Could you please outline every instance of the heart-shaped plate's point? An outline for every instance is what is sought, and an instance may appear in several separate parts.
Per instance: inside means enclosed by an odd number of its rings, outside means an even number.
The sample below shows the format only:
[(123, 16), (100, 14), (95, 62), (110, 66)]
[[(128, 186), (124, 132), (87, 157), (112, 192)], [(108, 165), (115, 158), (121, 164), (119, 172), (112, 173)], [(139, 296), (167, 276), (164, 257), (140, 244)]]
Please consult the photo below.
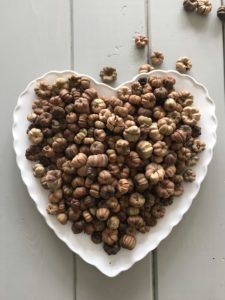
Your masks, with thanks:
[(201, 119), (199, 123), (202, 128), (202, 138), (205, 142), (207, 146), (195, 168), (197, 174), (195, 183), (184, 185), (185, 190), (183, 195), (175, 200), (172, 206), (167, 207), (165, 216), (157, 224), (157, 226), (151, 228), (150, 232), (143, 235), (139, 234), (137, 238), (137, 245), (133, 251), (121, 250), (116, 256), (108, 256), (102, 249), (101, 245), (93, 244), (88, 236), (84, 234), (74, 235), (69, 224), (63, 226), (52, 216), (46, 212), (47, 197), (48, 193), (42, 187), (39, 182), (32, 174), (32, 163), (26, 159), (24, 154), (29, 145), (29, 142), (26, 133), (28, 122), (26, 116), (32, 111), (32, 101), (35, 97), (34, 88), (36, 85), (37, 81), (44, 80), (51, 82), (58, 77), (67, 77), (78, 73), (68, 70), (66, 71), (52, 71), (45, 74), (41, 77), (33, 80), (19, 97), (14, 113), (13, 133), (14, 143), (14, 147), (17, 159), (17, 163), (21, 172), (22, 179), (27, 187), (29, 194), (36, 204), (39, 211), (45, 219), (48, 225), (60, 239), (64, 241), (70, 249), (79, 255), (82, 259), (98, 268), (101, 272), (108, 276), (112, 277), (117, 275), (122, 271), (129, 269), (134, 263), (142, 259), (160, 243), (164, 238), (168, 236), (174, 226), (180, 221), (191, 205), (192, 201), (199, 191), (200, 185), (206, 175), (208, 165), (212, 158), (212, 154), (216, 139), (216, 134), (217, 122), (215, 114), (215, 106), (208, 93), (207, 89), (193, 78), (187, 75), (181, 74), (175, 71), (169, 71), (155, 70), (145, 74), (140, 74), (116, 88), (113, 88), (103, 83), (99, 83), (90, 76), (81, 74), (87, 77), (91, 80), (91, 84), (98, 92), (99, 96), (113, 96), (119, 88), (124, 85), (131, 85), (132, 82), (142, 77), (152, 75), (156, 76), (171, 75), (176, 79), (176, 90), (189, 90), (194, 96), (195, 105), (201, 110)]

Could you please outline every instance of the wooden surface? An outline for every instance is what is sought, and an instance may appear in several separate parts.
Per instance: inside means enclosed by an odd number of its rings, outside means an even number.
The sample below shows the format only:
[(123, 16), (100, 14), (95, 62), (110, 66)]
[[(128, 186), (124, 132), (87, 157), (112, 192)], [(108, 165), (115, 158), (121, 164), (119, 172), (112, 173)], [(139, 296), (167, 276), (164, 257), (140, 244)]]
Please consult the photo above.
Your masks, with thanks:
[(0, 183), (1, 197), (0, 222), (0, 300), (59, 300), (63, 299), (74, 300), (74, 293), (73, 254), (62, 242), (57, 239), (53, 232), (49, 229), (30, 198), (22, 181), (16, 164), (15, 157), (12, 147), (12, 136), (11, 131), (13, 110), (16, 104), (18, 96), (30, 80), (42, 74), (51, 69), (61, 69), (70, 68), (70, 31), (69, 4), (61, 0), (33, 1), (0, 0), (0, 23), (1, 53), (0, 57), (1, 81), (0, 96), (1, 100), (0, 119), (0, 134), (1, 138), (0, 155), (1, 177)]
[[(225, 129), (224, 106), (224, 93), (222, 27), (216, 16), (216, 9), (221, 3), (217, 0), (213, 1), (214, 8), (211, 14), (206, 18), (195, 15), (186, 14), (179, 10), (180, 0), (167, 1), (159, 0), (151, 0), (151, 12), (150, 16), (151, 24), (152, 49), (162, 49), (166, 55), (164, 68), (169, 69), (173, 68), (177, 57), (186, 55), (192, 59), (193, 67), (191, 74), (208, 88), (209, 93), (216, 104), (216, 112), (218, 119), (218, 138), (213, 159), (209, 167), (208, 173), (199, 193), (189, 211), (181, 222), (167, 239), (161, 243), (158, 249), (158, 300), (169, 300), (223, 300), (225, 296), (225, 206), (224, 198), (225, 190), (225, 166), (223, 158), (225, 147), (224, 133)], [(158, 17), (160, 13), (164, 16), (159, 21)], [(172, 2), (174, 9), (170, 9)]]
[[(74, 1), (74, 62), (75, 70), (88, 74), (98, 79), (100, 70), (102, 66), (110, 65), (115, 66), (118, 72), (118, 79), (116, 85), (130, 79), (136, 75), (139, 66), (146, 61), (147, 56), (145, 51), (138, 51), (134, 46), (134, 40), (135, 32), (146, 32), (145, 11), (145, 0), (133, 0), (129, 4), (122, 0), (112, 1), (100, 0), (96, 1), (84, 0)], [(77, 268), (77, 299), (81, 300), (85, 300), (92, 295), (92, 299), (105, 299), (107, 294), (107, 300), (120, 299), (123, 294), (124, 299), (134, 300), (142, 298), (152, 300), (151, 253), (146, 259), (141, 262), (136, 264), (134, 268), (120, 275), (116, 278), (109, 279), (103, 275), (97, 270), (86, 265), (82, 260), (78, 259)], [(86, 14), (89, 26), (80, 26)], [(89, 289), (87, 289), (86, 280), (91, 283)], [(136, 12), (136, 18), (134, 18), (134, 12)], [(89, 12), (87, 15), (87, 6)], [(110, 11), (111, 17), (108, 17)], [(100, 289), (95, 287), (101, 286)]]
[[(221, 24), (216, 17), (216, 10), (221, 2), (217, 0), (213, 1), (213, 12), (206, 18), (192, 14), (186, 14), (182, 8), (182, 0), (119, 0), (115, 1), (103, 0), (48, 0), (44, 1), (26, 0), (0, 0), (0, 20), (1, 54), (0, 59), (1, 77), (1, 88), (0, 93), (2, 108), (0, 112), (1, 132), (0, 162), (1, 170), (0, 251), (0, 300), (52, 299), (79, 300), (137, 300), (223, 300), (225, 293), (225, 206), (224, 198), (225, 186), (225, 167), (223, 158), (225, 147), (224, 88), (223, 45)], [(139, 65), (147, 61), (147, 54), (151, 49), (164, 51), (165, 57), (164, 69), (173, 69), (177, 58), (186, 54), (192, 59), (193, 67), (191, 74), (200, 82), (207, 86), (210, 94), (216, 103), (218, 122), (218, 140), (207, 177), (189, 212), (166, 240), (161, 243), (157, 250), (129, 270), (112, 279), (106, 277), (74, 255), (62, 242), (58, 240), (38, 213), (21, 180), (12, 148), (11, 128), (12, 124), (12, 114), (18, 95), (30, 80), (49, 70), (74, 68), (78, 72), (89, 74), (97, 79), (102, 66), (111, 65), (117, 67), (118, 77), (116, 85), (133, 77), (137, 72)], [(149, 32), (152, 48), (144, 51), (137, 51), (134, 46), (134, 35)]]

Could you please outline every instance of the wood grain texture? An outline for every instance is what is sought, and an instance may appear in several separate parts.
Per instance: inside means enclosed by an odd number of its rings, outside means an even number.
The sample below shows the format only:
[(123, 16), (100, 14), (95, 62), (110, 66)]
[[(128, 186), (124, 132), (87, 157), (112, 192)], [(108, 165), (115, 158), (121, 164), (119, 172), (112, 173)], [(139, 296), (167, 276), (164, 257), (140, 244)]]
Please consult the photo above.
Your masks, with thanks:
[(179, 56), (189, 56), (193, 63), (191, 74), (208, 88), (209, 93), (216, 104), (216, 113), (219, 121), (218, 138), (214, 153), (214, 157), (208, 170), (208, 174), (190, 210), (168, 238), (162, 242), (158, 249), (158, 300), (164, 300), (216, 300), (224, 300), (225, 288), (225, 220), (224, 216), (225, 206), (224, 198), (225, 166), (223, 158), (225, 147), (224, 132), (225, 128), (224, 107), (224, 87), (222, 29), (220, 21), (216, 18), (216, 11), (220, 4), (218, 0), (213, 1), (213, 11), (207, 18), (193, 14), (187, 14), (182, 7), (182, 1), (178, 0), (169, 1), (157, 0), (151, 0), (150, 13), (150, 25), (152, 46), (153, 50), (162, 50), (165, 55), (164, 69), (174, 69), (175, 63)]
[[(74, 56), (75, 70), (79, 72), (89, 74), (99, 81), (99, 72), (102, 67), (109, 65), (116, 67), (118, 74), (118, 79), (115, 85), (119, 84), (130, 79), (137, 74), (139, 65), (146, 62), (146, 51), (139, 51), (135, 48), (134, 41), (135, 33), (146, 33), (145, 16), (145, 0), (120, 1), (99, 0), (97, 1), (79, 0), (74, 2)], [(77, 300), (95, 299), (102, 300), (107, 298), (108, 300), (115, 299), (134, 300), (138, 299), (147, 300), (152, 300), (152, 294), (151, 257), (150, 255), (141, 262), (137, 263), (134, 267), (115, 278), (108, 278), (91, 266), (88, 265), (79, 258), (77, 260)]]
[(73, 266), (73, 255), (69, 250), (54, 234), (47, 226), (44, 220), (39, 214), (33, 202), (29, 197), (21, 178), (15, 160), (15, 154), (13, 153), (11, 132), (13, 111), (19, 94), (32, 79), (52, 69), (66, 69), (70, 67), (70, 46), (69, 5), (68, 1), (53, 0), (41, 1), (31, 1), (1, 0), (0, 5), (0, 20), (1, 54), (0, 58), (1, 78), (0, 96), (1, 100), (0, 121), (0, 133), (1, 137), (0, 158), (1, 177), (0, 186), (1, 194), (0, 227), (1, 244), (0, 251), (0, 300), (34, 300), (38, 299), (59, 300), (63, 299), (72, 300), (74, 295)]
[(96, 80), (100, 80), (99, 73), (102, 67), (107, 66), (112, 66), (116, 68), (118, 73), (118, 79), (115, 86), (131, 79), (137, 74), (140, 64), (146, 63), (146, 50), (138, 50), (135, 46), (134, 39), (136, 34), (141, 33), (147, 33), (145, 11), (146, 5), (145, 0), (135, 0), (129, 1), (121, 0), (115, 1), (105, 0), (101, 0), (93, 2), (86, 0), (78, 0), (74, 2), (74, 44), (75, 66), (76, 71), (93, 76)]

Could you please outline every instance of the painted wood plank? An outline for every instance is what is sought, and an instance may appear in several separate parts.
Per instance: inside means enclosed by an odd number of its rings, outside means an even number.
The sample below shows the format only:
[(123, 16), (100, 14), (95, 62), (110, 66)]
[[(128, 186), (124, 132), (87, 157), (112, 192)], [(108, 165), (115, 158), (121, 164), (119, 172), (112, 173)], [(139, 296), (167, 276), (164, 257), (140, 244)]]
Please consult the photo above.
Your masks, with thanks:
[(191, 73), (198, 81), (206, 85), (216, 104), (216, 111), (219, 123), (217, 144), (215, 148), (213, 160), (209, 168), (207, 176), (190, 210), (179, 225), (174, 229), (172, 233), (158, 248), (158, 300), (166, 300), (204, 300), (224, 300), (225, 288), (225, 220), (224, 216), (225, 206), (224, 198), (225, 186), (225, 165), (223, 159), (225, 147), (224, 132), (225, 128), (224, 105), (224, 88), (222, 30), (221, 24), (216, 15), (216, 11), (220, 4), (219, 0), (213, 1), (213, 12), (207, 17), (202, 17), (195, 14), (186, 14), (182, 7), (182, 1), (178, 0), (169, 1), (157, 0), (151, 0), (150, 11), (150, 26), (152, 45), (153, 50), (162, 50), (165, 55), (164, 69), (174, 69), (177, 58), (185, 55), (191, 58), (193, 65)]
[[(141, 64), (146, 62), (146, 51), (138, 51), (134, 45), (134, 38), (136, 33), (146, 33), (145, 6), (145, 0), (121, 1), (109, 1), (101, 0), (97, 1), (79, 0), (74, 2), (74, 53), (75, 71), (88, 74), (99, 80), (99, 72), (102, 67), (110, 65), (116, 67), (118, 75), (117, 85), (132, 78), (136, 74), (138, 69)], [(77, 260), (77, 300), (95, 299), (102, 300), (107, 298), (108, 300), (115, 299), (134, 300), (139, 299), (148, 300), (152, 299), (152, 280), (151, 257), (150, 255), (142, 261), (138, 263), (130, 270), (123, 273), (115, 278), (108, 278), (92, 267), (88, 265), (79, 258)]]
[(32, 79), (52, 69), (66, 69), (70, 67), (70, 36), (69, 1), (52, 0), (42, 1), (26, 0), (22, 1), (8, 0), (1, 0), (0, 5), (0, 20), (1, 54), (0, 58), (1, 80), (0, 96), (1, 100), (0, 121), (0, 134), (1, 138), (0, 157), (1, 178), (0, 185), (1, 194), (0, 227), (1, 244), (0, 251), (0, 300), (34, 300), (39, 299), (58, 300), (65, 299), (70, 300), (74, 299), (73, 260), (73, 254), (54, 234), (47, 226), (30, 198), (22, 181), (15, 160), (15, 155), (12, 149), (12, 137), (10, 133), (12, 125), (12, 114), (19, 94)]
[(101, 273), (93, 267), (83, 262), (81, 258), (77, 258), (77, 278), (76, 299), (79, 300), (89, 299), (100, 300), (104, 299), (111, 300), (117, 299), (134, 300), (140, 299), (147, 300), (152, 300), (152, 291), (151, 287), (152, 283), (151, 275), (149, 271), (151, 267), (150, 262), (149, 255), (141, 261), (135, 264), (129, 271), (123, 272), (117, 276), (113, 278), (107, 277)]
[(100, 80), (99, 73), (102, 67), (108, 66), (112, 66), (116, 68), (118, 73), (118, 78), (115, 86), (129, 80), (137, 74), (140, 65), (146, 62), (146, 56), (147, 50), (138, 50), (135, 46), (134, 39), (137, 33), (146, 33), (146, 18), (145, 14), (146, 0), (121, 0), (117, 1), (101, 0), (93, 2), (86, 0), (78, 0), (74, 2), (74, 44), (75, 66), (76, 71), (93, 76), (96, 80)]

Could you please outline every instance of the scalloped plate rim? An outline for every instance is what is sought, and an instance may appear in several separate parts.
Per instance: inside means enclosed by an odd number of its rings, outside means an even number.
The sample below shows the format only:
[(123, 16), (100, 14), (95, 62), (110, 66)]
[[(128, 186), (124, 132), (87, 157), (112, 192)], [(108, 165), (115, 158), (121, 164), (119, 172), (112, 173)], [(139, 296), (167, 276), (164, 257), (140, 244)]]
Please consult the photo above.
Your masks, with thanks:
[[(53, 230), (57, 237), (65, 243), (72, 251), (80, 256), (83, 260), (99, 269), (101, 272), (110, 277), (116, 276), (123, 271), (127, 270), (137, 262), (145, 257), (146, 255), (157, 247), (161, 241), (165, 239), (170, 233), (174, 226), (176, 226), (181, 220), (190, 207), (194, 199), (198, 193), (202, 182), (206, 176), (209, 163), (212, 159), (213, 153), (213, 149), (216, 142), (216, 138), (217, 120), (215, 113), (215, 105), (213, 101), (209, 95), (208, 91), (206, 87), (191, 76), (186, 74), (182, 74), (174, 70), (154, 70), (148, 73), (144, 73), (136, 75), (130, 80), (123, 83), (116, 87), (112, 87), (103, 83), (97, 81), (91, 76), (85, 74), (81, 74), (75, 71), (71, 70), (64, 70), (60, 71), (51, 71), (47, 72), (41, 76), (29, 82), (29, 83), (22, 93), (19, 95), (17, 103), (13, 113), (13, 125), (12, 129), (13, 135), (13, 144), (14, 150), (16, 154), (16, 161), (20, 171), (22, 179), (27, 189), (30, 196), (34, 202), (39, 212), (44, 218), (49, 227)], [(163, 227), (163, 232), (161, 232), (160, 238), (156, 239), (150, 248), (145, 248), (141, 254), (137, 255), (134, 260), (133, 256), (130, 263), (114, 269), (107, 270), (102, 267), (100, 267), (93, 261), (91, 257), (87, 257), (83, 255), (78, 249), (73, 249), (71, 244), (68, 243), (65, 237), (60, 236), (53, 224), (50, 223), (50, 219), (45, 216), (39, 208), (37, 198), (36, 200), (36, 195), (32, 192), (30, 184), (25, 175), (25, 171), (23, 167), (23, 161), (20, 160), (20, 156), (18, 153), (16, 132), (17, 118), (17, 112), (21, 106), (22, 97), (29, 92), (30, 87), (36, 82), (46, 77), (51, 74), (61, 75), (66, 73), (77, 74), (88, 77), (92, 81), (98, 86), (102, 86), (114, 92), (122, 86), (127, 85), (136, 80), (140, 77), (145, 76), (153, 75), (154, 73), (163, 74), (174, 74), (179, 77), (188, 78), (193, 84), (202, 88), (206, 95), (207, 100), (211, 103), (213, 109), (211, 113), (214, 123), (214, 128), (212, 132), (213, 138), (214, 138), (211, 144), (209, 149), (210, 153), (206, 162), (204, 162), (204, 170), (202, 170), (201, 176), (198, 180), (197, 186), (192, 194), (191, 201), (185, 206), (179, 212), (170, 224), (167, 224), (167, 227)], [(23, 159), (25, 160), (25, 156)]]

